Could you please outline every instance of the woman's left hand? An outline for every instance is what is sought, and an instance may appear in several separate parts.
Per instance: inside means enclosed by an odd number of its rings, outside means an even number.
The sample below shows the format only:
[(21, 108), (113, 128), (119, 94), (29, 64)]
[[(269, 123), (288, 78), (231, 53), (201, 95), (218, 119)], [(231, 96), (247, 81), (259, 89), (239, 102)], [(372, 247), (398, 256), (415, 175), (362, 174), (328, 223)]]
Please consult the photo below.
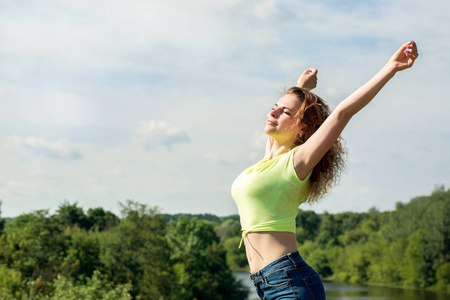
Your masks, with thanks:
[(399, 48), (390, 59), (388, 63), (392, 69), (392, 70), (396, 71), (400, 71), (411, 67), (418, 56), (417, 46), (415, 42), (414, 41), (410, 41)]
[(297, 82), (297, 87), (299, 87), (305, 90), (309, 91), (315, 88), (317, 84), (317, 69), (311, 68), (309, 68), (302, 73)]

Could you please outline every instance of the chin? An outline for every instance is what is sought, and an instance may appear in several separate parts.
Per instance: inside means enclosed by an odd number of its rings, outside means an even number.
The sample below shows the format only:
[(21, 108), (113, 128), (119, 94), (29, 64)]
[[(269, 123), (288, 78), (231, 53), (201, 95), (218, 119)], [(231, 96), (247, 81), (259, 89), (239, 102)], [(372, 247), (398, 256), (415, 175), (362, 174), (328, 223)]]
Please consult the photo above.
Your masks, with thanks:
[(273, 132), (273, 128), (271, 128), (267, 126), (266, 126), (264, 130), (267, 135), (271, 135), (271, 132)]

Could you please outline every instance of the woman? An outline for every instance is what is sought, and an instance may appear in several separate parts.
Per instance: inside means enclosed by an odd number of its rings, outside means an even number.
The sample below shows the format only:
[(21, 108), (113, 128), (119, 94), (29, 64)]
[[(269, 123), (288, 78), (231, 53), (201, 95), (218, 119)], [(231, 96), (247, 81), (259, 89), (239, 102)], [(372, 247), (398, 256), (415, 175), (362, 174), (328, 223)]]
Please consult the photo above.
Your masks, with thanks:
[(242, 228), (242, 239), (245, 243), (246, 253), (250, 268), (252, 280), (261, 299), (325, 299), (325, 292), (319, 275), (305, 263), (298, 252), (295, 233), (295, 219), (299, 205), (304, 201), (312, 203), (328, 192), (331, 186), (336, 180), (343, 165), (343, 156), (344, 150), (339, 141), (339, 137), (343, 129), (354, 115), (369, 103), (382, 88), (397, 72), (411, 67), (418, 56), (417, 48), (415, 42), (411, 41), (399, 48), (384, 67), (371, 79), (339, 104), (331, 114), (327, 105), (309, 90), (315, 87), (317, 70), (313, 69), (306, 70), (299, 79), (298, 86), (288, 90), (268, 114), (266, 119), (265, 132), (269, 136), (264, 159), (242, 172), (232, 185), (232, 195), (238, 206)]

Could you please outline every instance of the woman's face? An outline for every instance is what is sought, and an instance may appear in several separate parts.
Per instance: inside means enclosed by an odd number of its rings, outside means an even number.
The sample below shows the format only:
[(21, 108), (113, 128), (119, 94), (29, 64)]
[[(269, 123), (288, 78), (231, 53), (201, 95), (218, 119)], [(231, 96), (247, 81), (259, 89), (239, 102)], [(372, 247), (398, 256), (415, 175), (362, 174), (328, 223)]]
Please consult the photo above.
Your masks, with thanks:
[(295, 139), (297, 133), (299, 133), (299, 128), (296, 126), (295, 115), (300, 106), (300, 103), (295, 96), (290, 94), (286, 94), (276, 103), (272, 109), (268, 114), (266, 118), (265, 133), (282, 142), (285, 142), (291, 139)]

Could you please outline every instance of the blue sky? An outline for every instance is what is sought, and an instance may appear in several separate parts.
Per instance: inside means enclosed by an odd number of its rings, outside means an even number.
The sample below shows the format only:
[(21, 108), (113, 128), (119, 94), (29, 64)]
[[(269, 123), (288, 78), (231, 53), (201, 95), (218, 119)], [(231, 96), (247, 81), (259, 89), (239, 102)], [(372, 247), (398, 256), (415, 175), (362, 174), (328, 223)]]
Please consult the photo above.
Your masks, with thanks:
[(418, 43), (420, 55), (413, 69), (397, 74), (372, 103), (352, 120), (343, 134), (349, 151), (347, 170), (333, 193), (314, 206), (302, 205), (301, 208), (318, 212), (366, 211), (371, 207), (391, 211), (397, 201), (406, 202), (416, 196), (429, 194), (435, 186), (450, 183), (450, 130), (448, 115), (450, 106), (445, 88), (449, 78), (449, 61), (446, 51), (449, 47), (450, 26), (448, 1), (411, 2), (407, 1), (221, 1), (107, 1), (103, 0), (85, 1), (0, 1), (0, 195), (3, 217), (11, 217), (37, 209), (55, 210), (63, 201), (76, 202), (85, 209), (100, 206), (118, 213), (119, 203), (129, 199), (159, 207), (163, 213), (213, 213), (221, 216), (238, 213), (230, 194), (231, 183), (241, 171), (262, 157), (265, 143), (264, 118), (273, 103), (277, 102), (283, 88), (294, 85), (300, 73), (309, 66), (319, 69), (318, 95), (327, 100), (332, 108), (377, 72), (400, 45), (412, 39)]

